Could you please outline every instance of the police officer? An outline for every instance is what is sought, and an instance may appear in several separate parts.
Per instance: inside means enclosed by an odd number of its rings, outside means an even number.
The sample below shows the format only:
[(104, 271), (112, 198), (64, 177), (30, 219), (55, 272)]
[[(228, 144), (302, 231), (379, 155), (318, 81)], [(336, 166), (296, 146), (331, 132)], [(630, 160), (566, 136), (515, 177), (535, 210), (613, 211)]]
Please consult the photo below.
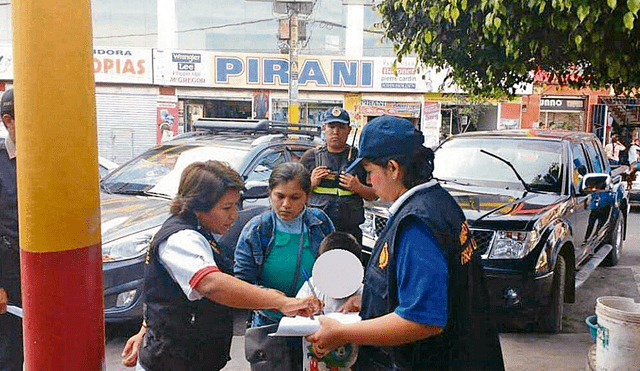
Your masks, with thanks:
[(432, 178), (433, 164), (433, 152), (423, 146), (423, 135), (407, 120), (391, 116), (381, 116), (369, 122), (360, 137), (360, 156), (372, 187), (381, 200), (392, 202), (389, 221), (377, 241), (366, 269), (360, 316), (364, 320), (354, 324), (342, 324), (330, 319), (320, 318), (321, 329), (306, 338), (314, 344), (314, 350), (320, 356), (343, 344), (351, 342), (363, 345), (359, 351), (358, 364), (361, 370), (504, 370), (498, 335), (487, 319), (488, 297), (476, 244), (470, 234), (464, 215), (452, 197)]
[(13, 89), (10, 89), (3, 94), (0, 103), (0, 110), (3, 122), (9, 134), (0, 145), (0, 371), (22, 370), (23, 366), (22, 327), (21, 319), (9, 314), (5, 314), (8, 304), (21, 306), (20, 267), (18, 237), (18, 221), (16, 171), (15, 126)]
[(348, 173), (344, 172), (357, 156), (357, 149), (347, 144), (347, 140), (350, 130), (350, 118), (347, 111), (339, 107), (334, 107), (327, 110), (324, 114), (323, 129), (326, 139), (326, 143), (320, 147), (308, 150), (301, 158), (301, 162), (311, 173), (311, 182), (312, 190), (308, 204), (322, 209), (332, 220), (337, 230), (352, 234), (361, 244), (362, 240), (362, 232), (359, 227), (364, 221), (363, 199), (370, 200), (376, 198), (372, 188), (365, 185), (366, 175), (362, 166), (357, 166)]

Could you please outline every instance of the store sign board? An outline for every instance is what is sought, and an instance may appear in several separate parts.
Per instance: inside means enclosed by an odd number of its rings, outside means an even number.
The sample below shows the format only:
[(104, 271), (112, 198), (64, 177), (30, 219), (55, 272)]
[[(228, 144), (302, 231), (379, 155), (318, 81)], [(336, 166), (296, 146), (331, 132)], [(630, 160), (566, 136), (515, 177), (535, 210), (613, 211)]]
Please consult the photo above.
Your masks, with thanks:
[(421, 106), (421, 102), (392, 102), (363, 99), (361, 101), (361, 114), (367, 116), (371, 116), (392, 115), (401, 117), (420, 118)]
[[(395, 59), (382, 57), (353, 59), (343, 57), (300, 55), (297, 64), (299, 90), (415, 93), (439, 92), (444, 93), (463, 93), (458, 87), (445, 81), (446, 70), (437, 71), (433, 68), (425, 69), (418, 68), (415, 59), (407, 58), (403, 62), (394, 64)], [(161, 85), (178, 86), (189, 86), (226, 87), (254, 89), (288, 89), (289, 81), (289, 60), (287, 55), (277, 54), (243, 53), (193, 52), (154, 49), (154, 82)], [(175, 55), (192, 58), (194, 60), (182, 60)]]
[(542, 97), (540, 101), (540, 110), (547, 111), (584, 111), (584, 106), (585, 100), (583, 99), (551, 97)]
[(213, 85), (210, 59), (211, 53), (207, 52), (203, 52), (172, 50), (163, 50), (153, 49), (154, 73), (154, 84), (174, 86), (209, 87)]
[[(93, 59), (92, 64), (96, 83), (102, 83), (153, 84), (153, 74), (151, 61), (152, 53), (150, 48), (122, 48), (100, 47), (95, 46), (93, 50)], [(0, 80), (13, 80), (13, 63), (12, 46), (3, 44), (0, 48)]]
[(117, 83), (128, 83), (153, 84), (152, 62), (152, 56), (151, 49), (147, 48), (122, 48), (100, 47), (95, 46), (93, 50), (93, 68), (96, 82)]

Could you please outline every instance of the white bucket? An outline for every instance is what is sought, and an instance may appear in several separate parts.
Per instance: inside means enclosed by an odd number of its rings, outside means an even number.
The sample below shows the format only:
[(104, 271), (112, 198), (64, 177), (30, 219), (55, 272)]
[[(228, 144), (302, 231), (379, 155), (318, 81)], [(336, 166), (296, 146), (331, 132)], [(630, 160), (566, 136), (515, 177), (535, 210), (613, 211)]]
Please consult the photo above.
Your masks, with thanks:
[(625, 370), (634, 371), (640, 370), (640, 303), (635, 303), (632, 298), (609, 296), (597, 298), (596, 311), (598, 323), (596, 346), (596, 371), (621, 371)]

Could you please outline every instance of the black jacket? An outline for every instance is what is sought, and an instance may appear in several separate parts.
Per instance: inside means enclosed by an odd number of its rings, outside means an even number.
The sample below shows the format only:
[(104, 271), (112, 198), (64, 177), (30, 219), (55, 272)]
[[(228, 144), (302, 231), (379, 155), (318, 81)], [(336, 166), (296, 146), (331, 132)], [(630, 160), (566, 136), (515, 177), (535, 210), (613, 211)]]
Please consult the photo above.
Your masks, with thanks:
[(358, 358), (364, 370), (504, 370), (498, 334), (488, 320), (489, 299), (484, 281), (484, 275), (475, 243), (470, 233), (463, 213), (451, 196), (437, 184), (421, 190), (410, 196), (390, 219), (376, 243), (366, 271), (361, 315), (364, 320), (392, 313), (398, 304), (398, 297), (396, 273), (396, 238), (404, 222), (412, 218), (426, 225), (432, 233), (448, 262), (449, 280), (448, 296), (449, 316), (446, 327), (441, 334), (405, 345), (389, 347), (362, 347)]

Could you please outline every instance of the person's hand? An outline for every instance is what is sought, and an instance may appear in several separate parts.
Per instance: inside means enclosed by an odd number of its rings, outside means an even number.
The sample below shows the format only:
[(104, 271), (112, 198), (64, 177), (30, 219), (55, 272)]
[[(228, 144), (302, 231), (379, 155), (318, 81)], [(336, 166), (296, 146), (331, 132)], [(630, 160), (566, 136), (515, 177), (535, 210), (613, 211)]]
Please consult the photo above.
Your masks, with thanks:
[(146, 333), (146, 329), (143, 325), (139, 332), (128, 339), (121, 354), (122, 358), (122, 364), (128, 367), (132, 367), (136, 366), (137, 361), (140, 347), (145, 333)]
[(345, 173), (341, 173), (339, 177), (339, 184), (342, 188), (355, 192), (362, 186), (362, 184), (358, 178), (358, 177), (351, 174)]
[(8, 297), (7, 293), (4, 288), (0, 288), (0, 314), (2, 314), (6, 313), (8, 304)]
[(320, 183), (320, 181), (331, 174), (331, 171), (325, 166), (316, 166), (311, 173), (311, 188), (317, 187)]
[(319, 359), (323, 358), (326, 354), (339, 347), (345, 344), (347, 342), (342, 339), (340, 330), (342, 325), (341, 323), (333, 319), (323, 316), (322, 316), (317, 319), (319, 319), (321, 326), (315, 333), (307, 336), (306, 339), (313, 344), (313, 351)]
[(323, 303), (316, 297), (311, 295), (305, 298), (286, 298), (282, 306), (278, 310), (285, 315), (290, 316), (294, 316), (299, 315), (312, 318), (313, 320), (313, 315), (321, 312), (323, 307)]
[(361, 308), (361, 301), (362, 297), (361, 294), (356, 293), (348, 298), (338, 310), (338, 312), (343, 313), (355, 312), (359, 312)]

